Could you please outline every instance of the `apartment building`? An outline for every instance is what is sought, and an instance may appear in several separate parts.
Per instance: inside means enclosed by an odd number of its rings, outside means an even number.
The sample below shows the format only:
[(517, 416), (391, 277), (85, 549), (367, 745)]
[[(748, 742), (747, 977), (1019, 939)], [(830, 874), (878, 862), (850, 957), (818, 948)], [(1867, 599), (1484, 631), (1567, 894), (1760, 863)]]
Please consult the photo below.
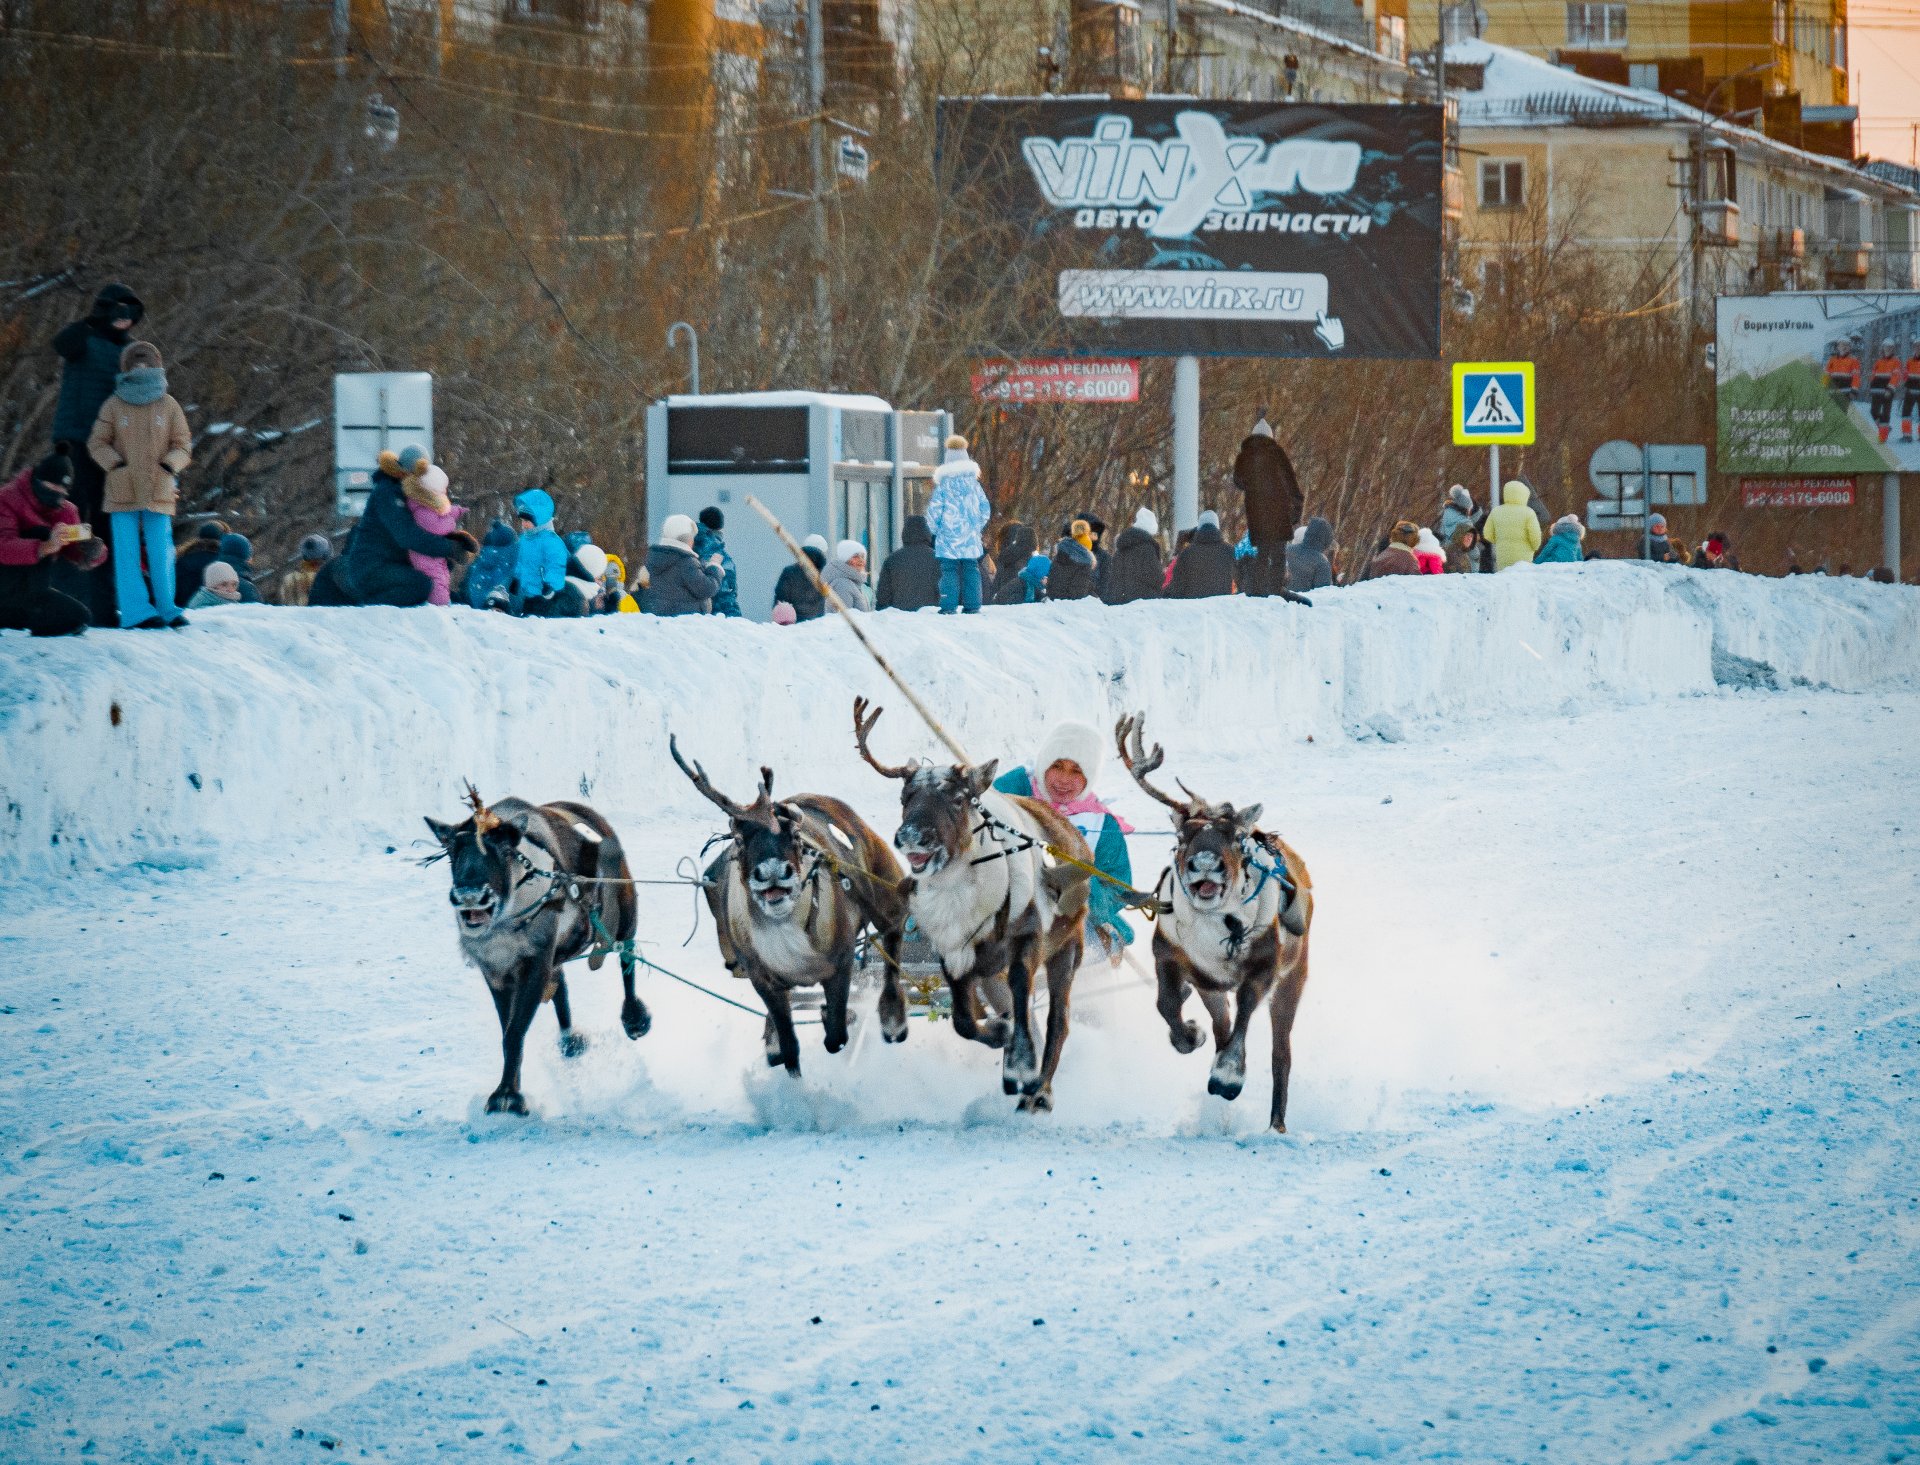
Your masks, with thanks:
[(1665, 95), (1699, 109), (1732, 118), (1796, 148), (1846, 159), (1855, 157), (1857, 110), (1849, 102), (1847, 0), (1457, 0), (1442, 7), (1414, 11), (1410, 21), (1415, 46), (1430, 47), (1442, 12), (1450, 40), (1478, 39), (1515, 49), (1597, 80)]
[(1497, 283), (1503, 260), (1534, 244), (1572, 244), (1611, 259), (1621, 276), (1662, 282), (1662, 302), (1705, 310), (1715, 294), (1787, 289), (1911, 289), (1920, 287), (1920, 193), (1909, 170), (1859, 166), (1786, 143), (1657, 92), (1595, 80), (1515, 48), (1468, 40), (1448, 46), (1448, 86), (1457, 102), (1467, 197), (1461, 220), (1462, 274), (1469, 285)]

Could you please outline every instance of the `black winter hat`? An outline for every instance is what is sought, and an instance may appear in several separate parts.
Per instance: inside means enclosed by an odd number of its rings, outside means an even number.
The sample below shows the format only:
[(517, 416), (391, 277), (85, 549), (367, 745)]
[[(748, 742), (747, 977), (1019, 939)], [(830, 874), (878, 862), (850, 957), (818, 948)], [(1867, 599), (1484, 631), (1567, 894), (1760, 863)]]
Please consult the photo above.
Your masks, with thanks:
[(125, 318), (137, 324), (144, 318), (144, 305), (129, 287), (118, 283), (110, 283), (102, 288), (96, 296), (92, 309), (92, 318), (103, 321)]
[(74, 471), (72, 462), (66, 455), (56, 452), (43, 457), (35, 466), (32, 480), (35, 484), (44, 483), (56, 484), (62, 488), (70, 490), (73, 484)]
[(717, 533), (723, 531), (725, 524), (725, 518), (723, 512), (716, 506), (709, 506), (702, 509), (697, 517), (701, 524), (710, 530)]
[(209, 546), (216, 548), (228, 531), (226, 525), (221, 521), (214, 519), (201, 523), (196, 532), (196, 540), (207, 542)]

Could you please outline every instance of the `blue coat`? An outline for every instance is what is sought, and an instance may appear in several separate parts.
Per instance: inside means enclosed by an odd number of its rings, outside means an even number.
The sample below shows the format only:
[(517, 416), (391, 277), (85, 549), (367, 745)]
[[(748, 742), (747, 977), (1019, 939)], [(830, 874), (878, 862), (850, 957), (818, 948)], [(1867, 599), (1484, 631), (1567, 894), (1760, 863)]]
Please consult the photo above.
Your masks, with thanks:
[(981, 534), (991, 515), (991, 506), (981, 483), (978, 465), (963, 455), (941, 465), (934, 473), (934, 486), (924, 514), (933, 535), (935, 556), (943, 560), (978, 560), (984, 552)]
[(720, 587), (711, 597), (711, 613), (715, 615), (738, 617), (742, 614), (738, 600), (736, 565), (727, 550), (722, 535), (702, 524), (697, 529), (692, 551), (703, 566), (708, 558), (717, 554), (721, 560), (722, 579)]
[(508, 588), (512, 579), (517, 555), (517, 541), (511, 526), (497, 519), (489, 528), (478, 555), (468, 575), (465, 592), (468, 603), (475, 608), (484, 608), (489, 595), (495, 590)]
[[(1083, 829), (1094, 852), (1094, 865), (1102, 872), (1131, 887), (1132, 881), (1130, 858), (1124, 835), (1115, 817), (1108, 813), (1096, 832), (1090, 834)], [(1088, 923), (1092, 928), (1110, 927), (1122, 945), (1131, 945), (1134, 935), (1124, 916), (1119, 891), (1107, 882), (1095, 879), (1089, 883)], [(1016, 767), (994, 781), (994, 790), (1018, 797), (1036, 798), (1031, 774), (1025, 767)]]
[(1580, 539), (1577, 531), (1571, 529), (1555, 530), (1534, 556), (1534, 564), (1561, 563), (1581, 563), (1583, 559)]
[(527, 489), (514, 497), (515, 512), (530, 514), (536, 527), (520, 536), (515, 558), (514, 587), (524, 597), (540, 597), (556, 593), (564, 587), (569, 552), (564, 541), (553, 527), (555, 510), (551, 497), (541, 489)]

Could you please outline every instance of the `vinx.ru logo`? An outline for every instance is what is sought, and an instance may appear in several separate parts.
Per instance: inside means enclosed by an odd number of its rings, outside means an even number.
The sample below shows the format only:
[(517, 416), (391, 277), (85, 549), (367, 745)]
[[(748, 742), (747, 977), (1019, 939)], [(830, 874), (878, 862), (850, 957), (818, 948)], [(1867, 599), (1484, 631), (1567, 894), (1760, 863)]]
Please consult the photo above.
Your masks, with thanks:
[(1229, 136), (1215, 115), (1188, 110), (1175, 116), (1177, 137), (1160, 142), (1134, 137), (1130, 118), (1109, 114), (1097, 119), (1092, 138), (1026, 138), (1021, 152), (1047, 200), (1058, 208), (1147, 206), (1155, 216), (1141, 221), (1147, 233), (1162, 238), (1188, 237), (1213, 210), (1249, 210), (1258, 193), (1285, 194), (1304, 190), (1325, 196), (1353, 188), (1363, 154), (1359, 143), (1305, 138), (1285, 139), (1268, 144), (1257, 138)]

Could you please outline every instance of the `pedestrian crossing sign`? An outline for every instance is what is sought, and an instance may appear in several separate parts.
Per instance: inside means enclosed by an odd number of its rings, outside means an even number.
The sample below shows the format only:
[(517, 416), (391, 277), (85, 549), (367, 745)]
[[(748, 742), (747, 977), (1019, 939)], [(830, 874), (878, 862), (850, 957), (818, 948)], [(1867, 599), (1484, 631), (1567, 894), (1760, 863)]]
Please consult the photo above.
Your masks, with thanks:
[(1530, 362), (1477, 363), (1454, 363), (1452, 370), (1452, 410), (1453, 442), (1457, 445), (1526, 445), (1536, 441), (1534, 365)]

